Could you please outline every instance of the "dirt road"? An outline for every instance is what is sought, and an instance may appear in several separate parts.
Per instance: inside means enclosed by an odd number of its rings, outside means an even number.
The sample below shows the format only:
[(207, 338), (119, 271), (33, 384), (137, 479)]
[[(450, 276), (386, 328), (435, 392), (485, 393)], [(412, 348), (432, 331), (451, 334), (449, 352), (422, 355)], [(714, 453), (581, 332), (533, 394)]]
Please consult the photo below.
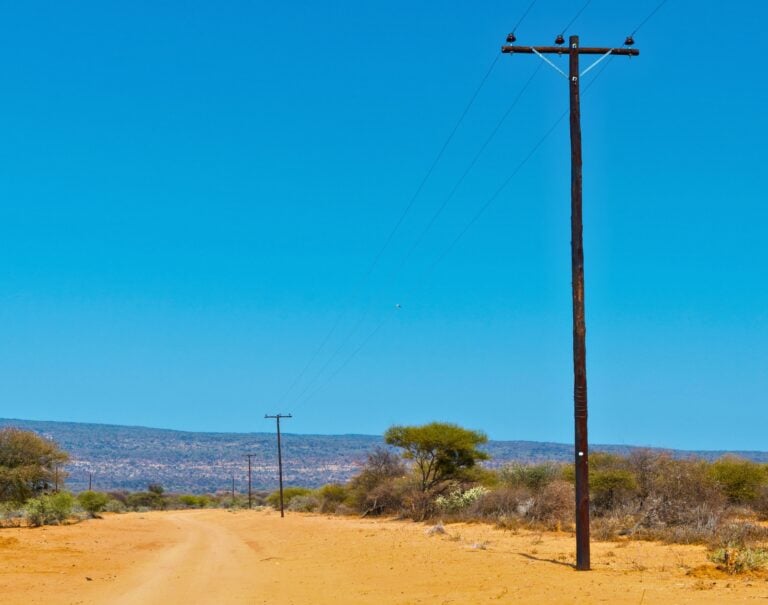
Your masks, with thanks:
[(765, 577), (735, 578), (722, 575), (707, 562), (703, 548), (631, 542), (597, 543), (593, 545), (594, 572), (583, 573), (572, 570), (573, 538), (567, 534), (499, 531), (483, 525), (449, 525), (446, 534), (426, 534), (426, 526), (407, 522), (347, 519), (291, 514), (284, 519), (272, 512), (210, 510), (117, 515), (64, 527), (0, 530), (0, 602), (4, 605), (62, 604), (71, 605), (191, 605), (306, 605), (385, 605), (505, 603), (601, 603), (643, 605), (658, 603), (768, 603), (768, 582)]

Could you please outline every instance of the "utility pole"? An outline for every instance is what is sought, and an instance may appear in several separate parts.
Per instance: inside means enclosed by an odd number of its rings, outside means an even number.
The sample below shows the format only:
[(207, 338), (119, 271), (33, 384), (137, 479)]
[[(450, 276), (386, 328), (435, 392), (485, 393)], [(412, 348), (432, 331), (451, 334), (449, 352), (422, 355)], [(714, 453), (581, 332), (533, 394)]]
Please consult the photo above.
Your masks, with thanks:
[(252, 507), (252, 468), (251, 459), (255, 454), (246, 454), (248, 461), (248, 508), (251, 509)]
[(92, 491), (92, 483), (93, 473), (91, 472), (89, 472), (89, 478), (88, 487), (88, 491)]
[(292, 418), (291, 414), (284, 415), (279, 413), (275, 415), (265, 415), (265, 419), (276, 419), (277, 436), (278, 456), (279, 483), (280, 497), (280, 507), (281, 517), (284, 517), (283, 481), (282, 461), (281, 450), (281, 439), (280, 422), (281, 418)]
[(235, 502), (235, 477), (234, 473), (232, 473), (231, 480), (231, 503), (233, 508), (234, 508)]
[[(605, 58), (611, 55), (638, 56), (639, 50), (631, 48), (613, 48), (579, 47), (579, 36), (570, 36), (567, 48), (563, 48), (564, 39), (562, 34), (555, 39), (556, 46), (502, 46), (502, 53), (515, 54), (535, 54), (568, 79), (570, 96), (571, 182), (571, 254), (572, 276), (574, 394), (576, 508), (576, 570), (590, 570), (590, 550), (588, 460), (586, 358), (585, 334), (584, 267), (582, 231), (582, 154), (580, 112), (580, 80), (583, 75)], [(569, 55), (569, 71), (568, 76), (544, 55), (548, 54)], [(579, 55), (600, 55), (602, 56), (583, 72), (579, 71)], [(626, 47), (633, 45), (634, 41), (630, 35), (625, 42)], [(511, 43), (517, 41), (513, 33), (506, 40)]]

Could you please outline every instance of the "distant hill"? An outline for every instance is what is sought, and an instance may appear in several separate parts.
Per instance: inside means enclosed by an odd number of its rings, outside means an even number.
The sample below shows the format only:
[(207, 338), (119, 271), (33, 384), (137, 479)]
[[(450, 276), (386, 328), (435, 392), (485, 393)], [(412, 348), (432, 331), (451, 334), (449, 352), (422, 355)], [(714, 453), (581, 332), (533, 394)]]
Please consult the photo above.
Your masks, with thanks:
[[(190, 432), (140, 427), (96, 424), (0, 419), (0, 426), (12, 426), (35, 431), (53, 439), (70, 454), (72, 459), (65, 469), (69, 474), (66, 486), (75, 491), (87, 489), (89, 472), (93, 472), (94, 490), (144, 490), (150, 482), (159, 482), (169, 491), (201, 493), (230, 489), (233, 474), (238, 492), (247, 490), (247, 463), (244, 454), (252, 453), (253, 489), (274, 489), (277, 483), (276, 439), (274, 433), (218, 433)], [(301, 435), (283, 434), (284, 471), (287, 484), (313, 487), (332, 482), (344, 482), (355, 473), (370, 451), (385, 444), (380, 436), (362, 435)], [(488, 466), (497, 467), (512, 461), (571, 461), (574, 446), (566, 444), (528, 441), (490, 441), (486, 448), (491, 457)], [(768, 462), (768, 452), (737, 451), (733, 452), (668, 450), (677, 457), (696, 456), (712, 460), (729, 452), (758, 462)], [(593, 444), (591, 450), (626, 454), (637, 447)]]

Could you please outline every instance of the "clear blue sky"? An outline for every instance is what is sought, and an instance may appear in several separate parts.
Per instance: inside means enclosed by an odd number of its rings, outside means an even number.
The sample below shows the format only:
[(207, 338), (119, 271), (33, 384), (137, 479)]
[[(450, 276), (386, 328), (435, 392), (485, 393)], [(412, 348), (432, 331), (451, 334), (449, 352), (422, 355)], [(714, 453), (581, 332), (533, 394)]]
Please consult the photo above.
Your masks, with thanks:
[[(381, 433), (391, 424), (445, 420), (484, 430), (494, 439), (572, 440), (568, 129), (564, 120), (470, 230), (431, 272), (427, 270), (567, 107), (567, 84), (552, 68), (542, 68), (427, 236), (404, 265), (406, 252), (540, 61), (534, 56), (503, 56), (496, 65), (448, 149), (369, 278), (363, 277), (527, 2), (256, 2), (236, 1), (43, 2), (3, 3), (0, 19), (0, 417), (122, 423), (195, 430), (272, 431), (263, 413), (295, 413), (284, 429), (301, 433)], [(670, 1), (636, 35), (639, 59), (613, 58), (583, 97), (586, 287), (591, 441), (674, 447), (768, 449), (768, 256), (765, 152), (768, 98), (763, 40), (768, 4)], [(617, 45), (659, 2), (593, 0), (570, 29), (587, 45)], [(548, 44), (584, 3), (539, 0), (516, 33), (521, 44)], [(338, 318), (337, 329), (293, 390), (285, 395)]]

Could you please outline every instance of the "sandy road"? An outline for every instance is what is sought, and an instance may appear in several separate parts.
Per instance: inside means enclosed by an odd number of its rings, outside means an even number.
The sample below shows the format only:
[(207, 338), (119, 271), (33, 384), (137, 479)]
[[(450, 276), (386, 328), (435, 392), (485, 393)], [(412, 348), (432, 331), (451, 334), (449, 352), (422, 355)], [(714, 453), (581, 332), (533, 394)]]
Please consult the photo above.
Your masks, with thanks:
[(173, 524), (179, 538), (178, 542), (168, 545), (147, 559), (106, 590), (98, 599), (116, 605), (166, 605), (170, 603), (250, 603), (255, 589), (252, 571), (257, 562), (254, 549), (248, 546), (243, 537), (236, 534), (233, 530), (199, 515), (178, 513), (169, 515), (164, 519)]
[(768, 603), (767, 575), (732, 577), (720, 573), (707, 561), (705, 548), (626, 541), (593, 543), (593, 572), (574, 572), (572, 534), (498, 530), (485, 525), (450, 524), (445, 534), (427, 535), (424, 525), (409, 522), (289, 514), (282, 520), (275, 512), (205, 510), (116, 515), (74, 525), (33, 529), (0, 529), (0, 605), (346, 605), (472, 605), (488, 602), (512, 604), (608, 603), (618, 605)]

